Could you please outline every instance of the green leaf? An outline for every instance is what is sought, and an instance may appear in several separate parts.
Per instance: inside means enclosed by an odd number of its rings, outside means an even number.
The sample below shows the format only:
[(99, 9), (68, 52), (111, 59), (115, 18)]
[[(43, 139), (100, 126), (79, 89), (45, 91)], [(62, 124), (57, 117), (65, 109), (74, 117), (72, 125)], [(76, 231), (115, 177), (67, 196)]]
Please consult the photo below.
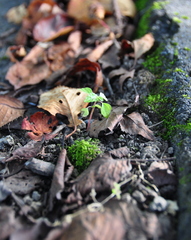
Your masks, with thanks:
[(93, 107), (95, 108), (96, 107), (100, 109), (102, 108), (100, 105), (96, 104), (90, 107), (94, 108)]
[(91, 92), (93, 93), (89, 93), (87, 97), (85, 98), (84, 102), (95, 102), (99, 101), (99, 95), (98, 97), (95, 93)]
[(81, 112), (82, 117), (85, 117), (89, 115), (89, 109), (87, 108), (83, 108), (82, 107)]
[(107, 101), (108, 101), (108, 100), (105, 95), (101, 92), (99, 96), (100, 97), (104, 100)]
[(93, 93), (92, 89), (87, 87), (86, 88), (82, 88), (80, 89), (81, 91), (89, 94), (89, 93)]
[(107, 103), (102, 103), (101, 112), (102, 115), (106, 118), (108, 118), (112, 109), (111, 105)]

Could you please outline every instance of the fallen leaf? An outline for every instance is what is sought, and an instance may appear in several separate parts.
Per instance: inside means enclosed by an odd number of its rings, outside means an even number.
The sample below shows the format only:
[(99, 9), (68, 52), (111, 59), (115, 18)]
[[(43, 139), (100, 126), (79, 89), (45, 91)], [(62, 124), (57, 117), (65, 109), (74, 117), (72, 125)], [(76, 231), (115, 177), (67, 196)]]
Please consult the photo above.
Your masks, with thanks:
[(98, 120), (94, 120), (93, 123), (91, 123), (89, 131), (90, 136), (93, 137), (97, 138), (100, 132), (105, 130), (108, 129), (112, 134), (112, 132), (115, 127), (120, 121), (123, 117), (123, 114), (127, 107), (113, 107), (111, 112), (108, 118), (104, 118), (104, 119), (100, 121)]
[(50, 116), (42, 112), (37, 112), (30, 116), (29, 121), (27, 117), (23, 119), (21, 128), (26, 130), (30, 130), (32, 132), (28, 132), (27, 135), (33, 140), (40, 141), (44, 138), (45, 140), (49, 139), (49, 135), (57, 125), (58, 123), (58, 121), (55, 116)]
[(13, 153), (12, 151), (12, 156), (8, 158), (3, 160), (3, 162), (8, 162), (14, 160), (27, 160), (33, 157), (34, 157), (41, 151), (42, 147), (43, 141), (39, 142), (37, 142), (33, 140), (32, 140), (25, 145), (16, 149)]
[(98, 61), (99, 59), (108, 48), (113, 44), (113, 40), (109, 40), (107, 41), (102, 43), (95, 48), (91, 53), (87, 55), (87, 59), (94, 62)]
[(29, 54), (20, 62), (16, 62), (13, 66), (10, 67), (5, 77), (14, 87), (16, 89), (18, 89), (26, 85), (33, 85), (38, 83), (47, 77), (51, 74), (51, 72), (49, 68), (46, 63), (45, 63), (43, 58), (45, 49), (39, 45), (35, 45), (37, 46), (33, 47)]
[(154, 138), (153, 132), (146, 126), (143, 120), (141, 115), (138, 113), (134, 112), (128, 115), (124, 115), (123, 112), (129, 107), (117, 107), (113, 108), (108, 118), (100, 121), (99, 120), (95, 120), (91, 123), (89, 131), (89, 133), (91, 137), (96, 137), (96, 139), (101, 131), (105, 131), (108, 129), (110, 132), (106, 134), (112, 133), (113, 129), (117, 126), (120, 125), (122, 131), (123, 131), (130, 134), (138, 134), (150, 140), (153, 140)]
[(169, 166), (170, 165), (165, 162), (152, 162), (148, 170), (148, 174), (149, 178), (151, 178), (154, 184), (158, 187), (160, 187), (166, 185), (176, 185), (177, 183), (177, 178), (175, 174), (174, 174), (172, 170), (170, 170)]
[(40, 177), (28, 170), (23, 169), (23, 170), (15, 175), (9, 177), (4, 180), (5, 184), (5, 186), (11, 190), (13, 192), (20, 195), (28, 194), (33, 190), (34, 190), (39, 186), (37, 185), (43, 184), (43, 180)]
[(54, 172), (53, 177), (49, 194), (49, 201), (48, 203), (49, 207), (49, 211), (52, 211), (53, 207), (53, 201), (55, 197), (58, 192), (64, 189), (64, 174), (66, 159), (67, 158), (66, 154), (66, 150), (64, 149), (60, 152), (59, 156)]
[(76, 88), (69, 88), (64, 86), (60, 86), (42, 94), (41, 94), (39, 103), (38, 107), (43, 109), (51, 113), (52, 115), (61, 114), (67, 117), (69, 122), (68, 126), (71, 127), (75, 127), (81, 123), (81, 121), (78, 117), (79, 112), (80, 113), (81, 109), (87, 106), (87, 103), (84, 102), (85, 97), (86, 99), (87, 93), (82, 92), (80, 89)]
[[(89, 25), (94, 24), (98, 22), (98, 19), (104, 19), (106, 13), (112, 15), (113, 13), (113, 8), (110, 0), (96, 0), (98, 1), (92, 0), (70, 0), (69, 5), (68, 3), (67, 11), (68, 15), (78, 20), (79, 21), (84, 22)], [(117, 0), (119, 7), (120, 10), (123, 16), (128, 16), (133, 18), (136, 14), (136, 10), (134, 2), (131, 0), (125, 0), (127, 1), (121, 0)]]
[(9, 57), (12, 62), (17, 62), (17, 58), (21, 57), (25, 57), (26, 55), (27, 54), (25, 49), (24, 46), (20, 45), (18, 46), (14, 46), (8, 47), (7, 52), (6, 50), (6, 55)]
[(10, 97), (6, 95), (1, 95), (0, 98), (0, 127), (1, 127), (17, 118), (21, 116), (23, 116), (25, 110), (24, 107), (23, 103), (17, 99), (12, 97)]
[(74, 30), (73, 21), (70, 19), (69, 19), (67, 15), (62, 13), (60, 13), (58, 14), (49, 16), (38, 21), (33, 30), (33, 36), (36, 41), (51, 41), (59, 36), (67, 34), (73, 30)]
[(12, 233), (19, 227), (19, 222), (17, 218), (16, 220), (15, 212), (13, 208), (11, 207), (6, 206), (2, 205), (0, 209), (0, 230), (1, 234), (0, 239), (2, 240), (7, 239), (10, 235)]
[(154, 136), (152, 131), (146, 126), (141, 115), (139, 113), (135, 112), (132, 113), (127, 115), (124, 115), (120, 122), (119, 123), (120, 126), (122, 131), (123, 131), (130, 134), (136, 135), (138, 134), (150, 140), (154, 140)]
[(9, 10), (6, 15), (8, 21), (11, 22), (15, 23), (16, 24), (20, 24), (22, 21), (23, 17), (27, 15), (27, 10), (25, 4), (21, 4), (21, 5), (14, 7), (10, 9)]
[(144, 53), (151, 49), (151, 48), (153, 45), (155, 40), (152, 33), (147, 33), (149, 34), (144, 35), (142, 38), (134, 40), (132, 43), (134, 50), (135, 60), (136, 60), (141, 57)]
[(79, 191), (82, 196), (84, 196), (90, 193), (91, 189), (95, 189), (96, 193), (107, 191), (110, 191), (113, 187), (114, 182), (118, 182), (120, 181), (122, 176), (126, 176), (127, 178), (131, 176), (131, 172), (130, 172), (132, 167), (128, 159), (123, 158), (117, 159), (113, 159), (110, 154), (104, 154), (104, 155), (93, 160), (89, 166), (78, 178), (74, 180), (74, 189), (75, 187), (76, 191)]
[(68, 75), (71, 76), (79, 72), (85, 71), (88, 70), (92, 71), (96, 73), (96, 77), (94, 85), (94, 87), (93, 91), (96, 92), (97, 92), (99, 87), (102, 86), (103, 82), (103, 77), (100, 65), (99, 64), (95, 62), (91, 62), (91, 61), (85, 58), (86, 59), (80, 59), (78, 63), (71, 69)]

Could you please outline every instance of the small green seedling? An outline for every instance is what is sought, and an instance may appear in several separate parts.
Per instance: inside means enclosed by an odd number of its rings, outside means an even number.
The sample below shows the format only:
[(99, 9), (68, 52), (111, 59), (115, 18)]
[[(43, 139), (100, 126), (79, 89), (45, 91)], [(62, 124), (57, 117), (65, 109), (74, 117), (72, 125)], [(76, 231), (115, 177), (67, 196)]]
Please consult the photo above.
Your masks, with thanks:
[(104, 94), (102, 93), (101, 93), (98, 95), (93, 92), (92, 89), (87, 87), (88, 88), (82, 88), (81, 91), (82, 91), (89, 94), (87, 96), (84, 101), (84, 102), (91, 103), (95, 103), (92, 106), (86, 108), (82, 108), (81, 111), (81, 113), (83, 117), (87, 117), (89, 114), (89, 108), (91, 107), (92, 109), (91, 113), (90, 114), (90, 118), (93, 114), (93, 112), (95, 108), (101, 109), (100, 110), (103, 117), (108, 118), (110, 114), (112, 108), (110, 104), (102, 102), (104, 101), (108, 101)]
[(121, 189), (120, 183), (119, 185), (117, 182), (113, 182), (115, 183), (112, 185), (114, 185), (112, 189), (112, 193), (116, 195), (117, 199), (120, 200), (121, 198), (121, 192), (122, 194)]
[(78, 140), (74, 141), (74, 145), (73, 143), (69, 148), (68, 146), (68, 155), (71, 160), (72, 164), (76, 167), (79, 172), (80, 173), (88, 167), (92, 160), (96, 158), (96, 157), (103, 152), (100, 150), (99, 143), (100, 143), (98, 139), (89, 139), (87, 140)]

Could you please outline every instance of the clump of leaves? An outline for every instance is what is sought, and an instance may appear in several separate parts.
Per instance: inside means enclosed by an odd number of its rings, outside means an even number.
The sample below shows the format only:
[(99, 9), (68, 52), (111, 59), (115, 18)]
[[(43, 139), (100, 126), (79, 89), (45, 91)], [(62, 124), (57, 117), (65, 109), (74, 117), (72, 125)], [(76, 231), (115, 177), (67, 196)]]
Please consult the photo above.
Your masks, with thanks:
[(98, 94), (100, 95), (94, 93), (91, 88), (86, 87), (88, 88), (83, 88), (80, 90), (88, 94), (85, 99), (84, 102), (89, 103), (95, 103), (92, 106), (86, 108), (82, 108), (81, 111), (81, 113), (83, 117), (87, 117), (89, 114), (89, 108), (91, 107), (92, 109), (91, 113), (90, 114), (90, 120), (93, 114), (94, 109), (96, 108), (100, 109), (100, 111), (103, 117), (108, 118), (112, 109), (111, 105), (107, 103), (102, 102), (105, 101), (109, 101), (103, 93)]
[(80, 173), (88, 167), (92, 160), (96, 158), (96, 157), (103, 152), (100, 150), (99, 143), (100, 143), (98, 139), (94, 139), (94, 140), (90, 138), (91, 139), (85, 140), (78, 140), (74, 141), (74, 144), (69, 147), (68, 148), (68, 155), (72, 163), (73, 164), (75, 165), (77, 169)]

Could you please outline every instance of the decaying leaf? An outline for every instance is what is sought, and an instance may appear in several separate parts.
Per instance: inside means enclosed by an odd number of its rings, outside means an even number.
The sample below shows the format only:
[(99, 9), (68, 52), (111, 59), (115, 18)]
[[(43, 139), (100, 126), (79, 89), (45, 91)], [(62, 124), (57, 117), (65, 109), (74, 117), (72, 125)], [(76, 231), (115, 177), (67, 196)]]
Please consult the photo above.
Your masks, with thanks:
[(24, 118), (22, 124), (22, 129), (28, 130), (32, 131), (27, 134), (32, 140), (40, 141), (44, 138), (45, 140), (50, 138), (48, 134), (52, 132), (55, 126), (56, 127), (58, 123), (58, 121), (55, 116), (50, 116), (42, 112), (37, 112), (30, 116), (29, 121), (28, 118)]
[(26, 85), (31, 85), (36, 84), (38, 83), (51, 74), (51, 72), (49, 68), (45, 63), (43, 57), (45, 49), (39, 45), (35, 45), (37, 46), (33, 47), (29, 54), (20, 62), (16, 62), (13, 66), (10, 67), (5, 77), (14, 87), (16, 89)]
[(153, 45), (155, 40), (152, 34), (153, 33), (149, 33), (145, 35), (142, 38), (134, 40), (132, 43), (134, 49), (135, 59), (136, 59), (140, 58), (143, 54), (149, 50), (150, 50)]
[(27, 194), (31, 192), (33, 190), (37, 188), (39, 184), (42, 184), (42, 178), (33, 173), (29, 170), (27, 170), (23, 169), (21, 172), (9, 177), (4, 180), (5, 184), (6, 187), (12, 190), (12, 192), (23, 195), (23, 194)]
[(89, 193), (90, 193), (91, 189), (95, 189), (97, 193), (106, 191), (110, 191), (112, 189), (114, 182), (118, 182), (120, 181), (122, 176), (126, 176), (127, 178), (131, 176), (131, 172), (130, 172), (132, 167), (128, 159), (123, 158), (119, 159), (113, 159), (110, 154), (107, 154), (107, 153), (102, 156), (95, 159), (92, 162), (89, 166), (75, 181), (74, 186), (77, 192), (78, 190), (82, 196), (84, 196)]
[(43, 18), (40, 20), (38, 22), (34, 27), (33, 32), (34, 39), (37, 41), (50, 41), (60, 36), (68, 33), (72, 31), (74, 28), (72, 20), (67, 17), (68, 16), (62, 13), (59, 13), (59, 14), (48, 16), (50, 17)]
[(3, 95), (1, 96), (0, 97), (0, 127), (1, 127), (17, 118), (21, 116), (23, 116), (24, 112), (25, 111), (24, 106), (22, 102), (15, 98), (4, 95)]
[(99, 87), (102, 86), (103, 82), (103, 77), (100, 65), (99, 64), (95, 62), (91, 62), (91, 61), (85, 58), (86, 59), (80, 59), (78, 63), (75, 65), (74, 66), (69, 73), (69, 75), (73, 75), (79, 72), (85, 71), (88, 70), (92, 71), (96, 73), (96, 77), (94, 85), (94, 92), (97, 92)]
[(24, 46), (20, 45), (18, 46), (12, 46), (8, 47), (7, 52), (6, 50), (6, 55), (9, 56), (10, 60), (13, 62), (17, 62), (17, 58), (21, 57), (25, 57), (26, 55), (27, 54), (25, 49)]
[[(85, 22), (85, 23), (89, 25), (97, 23), (99, 21), (96, 19), (104, 19), (106, 13), (110, 15), (114, 13), (113, 12), (112, 1), (108, 0), (96, 0), (98, 1), (92, 0), (70, 0), (69, 4), (68, 5), (67, 12), (69, 16), (73, 17), (79, 21)], [(117, 0), (119, 7), (120, 10), (123, 16), (128, 16), (133, 18), (136, 14), (136, 10), (134, 2), (131, 0), (125, 0), (127, 1), (121, 0)]]
[(20, 147), (13, 152), (11, 157), (7, 159), (3, 160), (3, 162), (8, 162), (14, 160), (26, 160), (36, 156), (41, 150), (42, 148), (43, 141), (35, 142), (37, 141), (32, 140), (25, 145), (21, 147)]
[(152, 179), (154, 184), (158, 187), (160, 187), (166, 185), (176, 185), (177, 183), (177, 178), (173, 172), (169, 167), (169, 164), (168, 164), (164, 162), (153, 162), (150, 166), (148, 172), (148, 176)]
[(69, 88), (64, 86), (60, 86), (42, 94), (41, 94), (39, 103), (38, 107), (48, 111), (49, 112), (53, 115), (55, 116), (57, 114), (61, 114), (67, 117), (69, 122), (68, 126), (70, 127), (74, 127), (80, 124), (81, 120), (78, 117), (79, 112), (80, 114), (81, 109), (87, 106), (87, 103), (84, 102), (85, 97), (86, 99), (87, 93), (82, 92), (80, 89), (76, 88)]
[(89, 54), (88, 53), (87, 59), (89, 59), (91, 61), (95, 62), (99, 60), (99, 59), (108, 48), (113, 44), (113, 40), (109, 40), (99, 45)]
[(135, 112), (132, 113), (128, 115), (123, 116), (119, 124), (120, 124), (121, 130), (127, 133), (135, 135), (139, 134), (140, 135), (150, 140), (154, 140), (154, 136), (153, 133), (145, 124), (142, 117), (139, 113)]
[(128, 115), (123, 115), (123, 112), (128, 108), (126, 107), (117, 107), (112, 109), (112, 111), (107, 119), (104, 119), (100, 121), (99, 120), (95, 120), (90, 126), (90, 131), (89, 129), (90, 136), (94, 137), (98, 137), (98, 136), (101, 131), (105, 131), (107, 128), (111, 133), (115, 127), (119, 125), (120, 125), (122, 131), (127, 132), (125, 133), (133, 134), (137, 135), (138, 134), (150, 140), (153, 140), (154, 138), (153, 132), (146, 126), (143, 120), (141, 115), (138, 113), (134, 112)]

